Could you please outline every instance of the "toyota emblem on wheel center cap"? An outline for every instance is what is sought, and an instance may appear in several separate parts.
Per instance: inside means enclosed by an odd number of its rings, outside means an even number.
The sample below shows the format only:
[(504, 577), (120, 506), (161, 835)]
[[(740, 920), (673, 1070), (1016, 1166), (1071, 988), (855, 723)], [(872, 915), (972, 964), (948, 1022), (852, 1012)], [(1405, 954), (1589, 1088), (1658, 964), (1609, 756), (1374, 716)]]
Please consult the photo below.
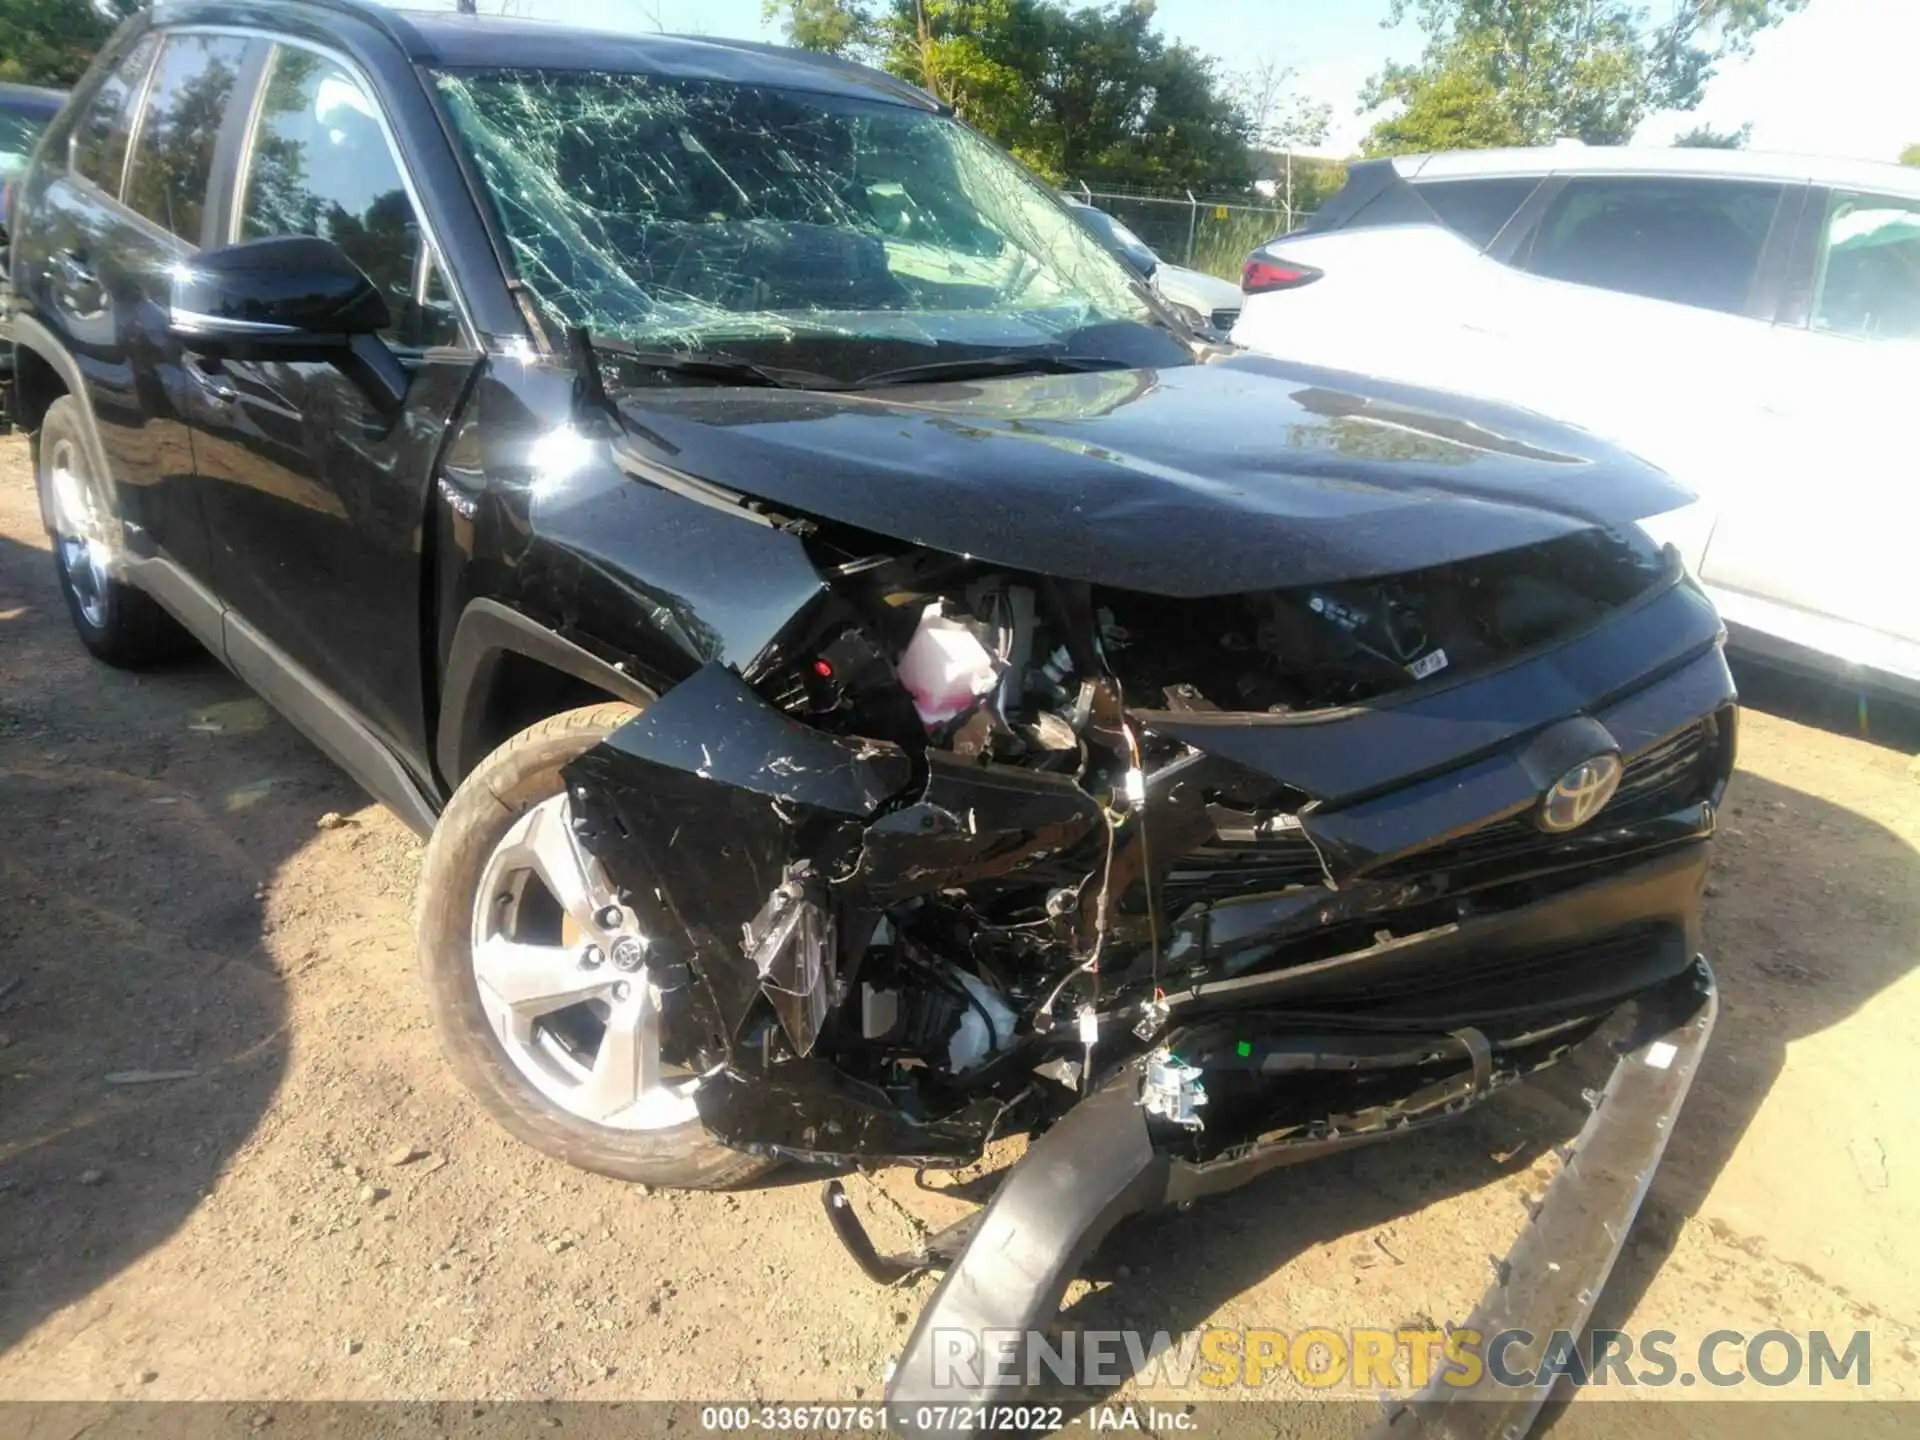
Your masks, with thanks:
[(1613, 797), (1621, 778), (1622, 768), (1618, 755), (1604, 754), (1582, 762), (1562, 776), (1543, 796), (1537, 816), (1538, 827), (1550, 833), (1563, 833), (1577, 829), (1596, 815)]

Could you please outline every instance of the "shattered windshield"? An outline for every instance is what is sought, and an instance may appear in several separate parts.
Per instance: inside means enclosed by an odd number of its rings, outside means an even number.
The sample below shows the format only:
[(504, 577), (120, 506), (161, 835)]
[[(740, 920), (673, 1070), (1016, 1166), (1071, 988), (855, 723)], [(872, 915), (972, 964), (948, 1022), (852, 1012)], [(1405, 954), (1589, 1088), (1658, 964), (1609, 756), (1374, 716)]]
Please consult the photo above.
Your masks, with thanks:
[(1159, 256), (1134, 232), (1112, 215), (1088, 205), (1074, 205), (1074, 213), (1109, 243), (1109, 248), (1142, 275), (1149, 275), (1162, 263)]
[(437, 86), (496, 211), (518, 277), (559, 323), (652, 349), (765, 354), (768, 342), (835, 376), (862, 374), (877, 365), (1034, 350), (1164, 365), (1182, 360), (1128, 272), (1019, 166), (962, 124), (928, 110), (859, 98), (653, 75), (511, 70), (438, 74)]

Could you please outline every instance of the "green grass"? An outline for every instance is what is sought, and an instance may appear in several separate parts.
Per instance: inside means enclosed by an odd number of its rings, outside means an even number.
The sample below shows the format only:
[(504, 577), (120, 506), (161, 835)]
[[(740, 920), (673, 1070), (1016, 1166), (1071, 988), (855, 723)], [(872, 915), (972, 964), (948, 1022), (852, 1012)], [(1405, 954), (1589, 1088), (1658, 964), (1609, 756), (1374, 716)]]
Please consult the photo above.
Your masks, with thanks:
[(1221, 219), (1213, 208), (1202, 207), (1196, 231), (1192, 267), (1238, 283), (1246, 257), (1253, 250), (1287, 230), (1285, 211), (1259, 211), (1229, 210), (1225, 219)]

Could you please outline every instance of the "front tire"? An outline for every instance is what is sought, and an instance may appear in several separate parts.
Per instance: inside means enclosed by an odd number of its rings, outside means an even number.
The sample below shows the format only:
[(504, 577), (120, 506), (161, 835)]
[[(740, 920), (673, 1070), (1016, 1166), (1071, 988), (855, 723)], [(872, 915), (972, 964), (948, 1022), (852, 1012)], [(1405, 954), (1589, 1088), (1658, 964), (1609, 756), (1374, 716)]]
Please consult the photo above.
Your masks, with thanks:
[(36, 445), (36, 475), (44, 515), (48, 516), (58, 582), (80, 640), (99, 660), (119, 668), (143, 669), (180, 661), (199, 648), (191, 635), (147, 593), (114, 577), (113, 570), (124, 546), (119, 516), (115, 514), (104, 477), (95, 474), (87, 456), (78, 404), (70, 395), (54, 399), (43, 418)]
[[(608, 703), (562, 713), (522, 731), (482, 761), (455, 791), (427, 847), (415, 920), (419, 957), (439, 1037), (457, 1075), (493, 1117), (520, 1140), (571, 1165), (627, 1181), (690, 1189), (715, 1189), (741, 1184), (771, 1169), (774, 1162), (726, 1148), (705, 1131), (691, 1097), (699, 1078), (661, 1058), (659, 1009), (673, 1000), (649, 983), (633, 914), (619, 906), (600, 868), (574, 840), (562, 768), (639, 713), (632, 705)], [(609, 904), (622, 918), (607, 925)]]

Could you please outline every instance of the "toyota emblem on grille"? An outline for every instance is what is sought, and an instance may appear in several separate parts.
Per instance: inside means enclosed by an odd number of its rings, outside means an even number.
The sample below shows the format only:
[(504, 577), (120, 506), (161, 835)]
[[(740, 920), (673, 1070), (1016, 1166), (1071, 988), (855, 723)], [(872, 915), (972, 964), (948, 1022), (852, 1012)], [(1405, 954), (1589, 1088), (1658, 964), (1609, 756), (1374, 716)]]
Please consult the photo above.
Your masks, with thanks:
[(1538, 827), (1549, 833), (1565, 833), (1579, 828), (1605, 807), (1613, 796), (1621, 779), (1622, 767), (1618, 755), (1606, 754), (1584, 761), (1563, 775), (1544, 795), (1537, 816)]

